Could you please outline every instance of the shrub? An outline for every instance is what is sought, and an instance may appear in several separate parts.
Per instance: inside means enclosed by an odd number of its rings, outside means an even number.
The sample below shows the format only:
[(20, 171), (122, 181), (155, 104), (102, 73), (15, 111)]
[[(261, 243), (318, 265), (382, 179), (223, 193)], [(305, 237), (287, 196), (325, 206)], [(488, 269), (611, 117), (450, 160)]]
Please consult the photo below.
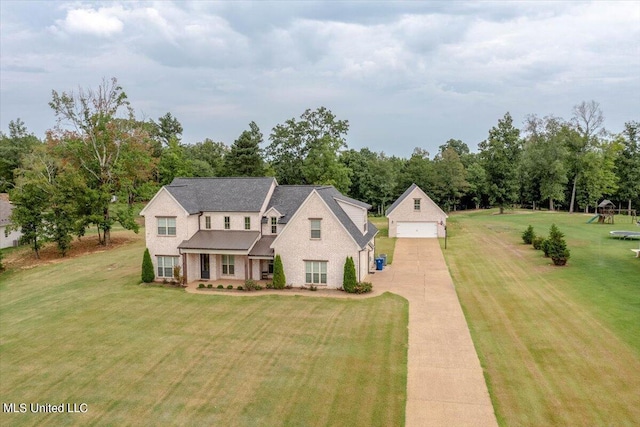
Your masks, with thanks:
[(148, 248), (146, 248), (143, 257), (141, 277), (143, 283), (152, 283), (155, 278), (155, 274), (154, 269)]
[(347, 257), (345, 263), (344, 267), (343, 282), (343, 288), (346, 292), (350, 293), (354, 293), (357, 282), (356, 276), (355, 265), (352, 257)]
[(532, 242), (534, 249), (539, 250), (543, 249), (542, 248), (542, 245), (545, 239), (542, 237), (540, 237), (536, 236), (533, 240)]
[(266, 284), (266, 288), (269, 289), (273, 289), (273, 284), (271, 282), (267, 282)]
[(223, 289), (224, 288), (222, 284), (218, 284), (220, 285), (217, 285), (217, 289)]
[(555, 224), (552, 224), (548, 240), (547, 249), (548, 256), (552, 258), (554, 265), (561, 266), (565, 265), (567, 261), (570, 257), (570, 252), (567, 248), (563, 233), (559, 231)]
[(522, 233), (522, 238), (524, 243), (527, 244), (532, 244), (533, 240), (536, 236), (532, 226), (530, 224), (527, 229)]
[(230, 290), (234, 288), (233, 287), (232, 285), (228, 285), (227, 288), (228, 289)]
[(257, 284), (254, 280), (250, 279), (246, 279), (245, 282), (244, 286), (244, 290), (249, 291), (251, 291), (256, 290), (257, 286)]
[(181, 266), (179, 265), (175, 265), (173, 268), (173, 280), (179, 284), (182, 283), (183, 276), (181, 274)]
[(255, 286), (255, 290), (260, 290), (264, 289), (264, 287), (258, 284)]
[(211, 284), (207, 284), (207, 288), (210, 289), (214, 288), (213, 287), (213, 285)]
[(205, 285), (202, 283), (201, 282), (198, 286), (198, 290), (199, 289), (205, 288)]
[(547, 238), (548, 239), (544, 239), (541, 244), (541, 249), (543, 250), (544, 254), (545, 257), (549, 257), (549, 239)]
[(242, 286), (238, 286), (237, 289), (238, 290), (242, 291), (243, 289), (243, 287)]
[(309, 289), (311, 291), (317, 291), (318, 289), (318, 287), (317, 286), (312, 284)]
[(359, 294), (368, 293), (372, 291), (372, 283), (368, 282), (358, 282), (354, 288), (354, 292), (353, 293)]
[(286, 282), (286, 278), (283, 267), (282, 261), (279, 254), (275, 256), (274, 264), (273, 281), (273, 285), (274, 289), (284, 289)]

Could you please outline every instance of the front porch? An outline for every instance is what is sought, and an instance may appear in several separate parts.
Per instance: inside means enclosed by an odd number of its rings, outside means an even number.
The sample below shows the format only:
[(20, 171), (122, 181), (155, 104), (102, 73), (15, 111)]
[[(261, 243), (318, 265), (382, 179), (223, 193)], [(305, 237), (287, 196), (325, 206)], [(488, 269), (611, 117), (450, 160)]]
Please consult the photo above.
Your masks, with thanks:
[(273, 259), (264, 257), (258, 258), (247, 255), (224, 254), (208, 253), (182, 253), (183, 261), (183, 283), (198, 282), (210, 283), (217, 282), (243, 282), (248, 279), (267, 282), (271, 280), (273, 276)]

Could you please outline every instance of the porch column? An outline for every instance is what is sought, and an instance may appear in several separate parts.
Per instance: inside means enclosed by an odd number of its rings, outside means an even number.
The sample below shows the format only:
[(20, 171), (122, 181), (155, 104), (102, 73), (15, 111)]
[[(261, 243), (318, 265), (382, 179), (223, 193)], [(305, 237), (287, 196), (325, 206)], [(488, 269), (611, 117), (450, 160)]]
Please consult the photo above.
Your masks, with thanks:
[(187, 254), (182, 254), (183, 260), (183, 278), (182, 282), (186, 285), (188, 281), (187, 276), (187, 270), (188, 272), (187, 263)]

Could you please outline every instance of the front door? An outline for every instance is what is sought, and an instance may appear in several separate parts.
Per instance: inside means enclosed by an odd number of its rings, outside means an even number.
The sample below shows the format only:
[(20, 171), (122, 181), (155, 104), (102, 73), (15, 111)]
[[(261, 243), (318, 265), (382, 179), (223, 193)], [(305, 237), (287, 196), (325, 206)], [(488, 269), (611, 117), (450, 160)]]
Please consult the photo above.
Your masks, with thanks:
[(208, 254), (200, 254), (201, 277), (201, 279), (210, 279), (210, 255)]

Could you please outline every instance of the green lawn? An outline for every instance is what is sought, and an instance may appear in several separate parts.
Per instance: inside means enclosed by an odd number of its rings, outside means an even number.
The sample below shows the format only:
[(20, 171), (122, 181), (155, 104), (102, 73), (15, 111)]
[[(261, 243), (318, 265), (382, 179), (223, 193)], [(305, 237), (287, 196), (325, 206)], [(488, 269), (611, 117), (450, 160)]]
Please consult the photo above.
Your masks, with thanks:
[[(636, 425), (640, 417), (640, 262), (629, 249), (638, 247), (638, 241), (622, 241), (610, 238), (608, 232), (612, 230), (638, 230), (627, 218), (620, 218), (616, 225), (585, 224), (591, 216), (579, 214), (517, 212), (499, 216), (493, 211), (453, 214), (448, 220), (449, 242), (445, 255), (483, 367), (499, 422), (505, 426), (578, 425)], [(522, 243), (520, 235), (530, 223), (539, 235), (547, 235), (551, 223), (556, 223), (565, 235), (572, 255), (567, 267), (555, 267), (541, 253)]]
[(380, 254), (387, 254), (387, 264), (391, 264), (393, 261), (393, 256), (396, 242), (396, 238), (388, 238), (388, 221), (386, 217), (380, 217), (370, 216), (369, 220), (377, 227), (379, 231), (375, 239), (375, 253), (376, 257)]
[(87, 414), (0, 414), (0, 425), (193, 425), (310, 426), (317, 425), (384, 426), (403, 425), (406, 395), (408, 303), (403, 298), (390, 294), (368, 299), (350, 300), (287, 296), (241, 297), (187, 294), (181, 290), (138, 286), (143, 247), (141, 241), (117, 249), (0, 275), (0, 394), (2, 402), (87, 403)]

